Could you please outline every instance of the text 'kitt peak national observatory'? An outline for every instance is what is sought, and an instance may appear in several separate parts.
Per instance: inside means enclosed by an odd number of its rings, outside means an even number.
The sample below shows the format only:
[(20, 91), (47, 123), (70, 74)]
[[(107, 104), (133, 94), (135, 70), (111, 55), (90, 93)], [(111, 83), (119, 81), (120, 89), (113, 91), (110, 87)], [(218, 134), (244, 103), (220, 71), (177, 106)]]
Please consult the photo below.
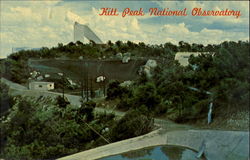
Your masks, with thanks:
[(188, 15), (195, 16), (229, 16), (233, 17), (238, 18), (241, 16), (241, 11), (232, 9), (215, 10), (205, 10), (202, 8), (194, 8), (191, 10), (190, 10), (186, 8), (182, 9), (172, 10), (168, 8), (161, 9), (157, 8), (149, 8), (147, 13), (145, 13), (143, 8), (137, 9), (138, 10), (133, 10), (130, 8), (126, 8), (121, 12), (119, 12), (117, 8), (101, 8), (101, 12), (98, 14), (101, 16), (117, 16), (121, 15), (122, 17), (131, 16), (190, 16)]

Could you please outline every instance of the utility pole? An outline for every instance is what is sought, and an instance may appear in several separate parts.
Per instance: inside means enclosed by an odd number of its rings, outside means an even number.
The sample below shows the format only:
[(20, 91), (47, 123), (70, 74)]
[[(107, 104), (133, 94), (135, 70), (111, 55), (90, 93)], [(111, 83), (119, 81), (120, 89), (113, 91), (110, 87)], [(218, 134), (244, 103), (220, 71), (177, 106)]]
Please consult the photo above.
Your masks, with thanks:
[(107, 142), (107, 144), (110, 144), (109, 140), (107, 139), (99, 133), (97, 132), (99, 131), (97, 131), (87, 123), (88, 122), (83, 121), (90, 129), (100, 136), (103, 140)]
[(95, 94), (94, 93), (93, 84), (92, 80), (93, 82), (93, 79), (91, 75), (90, 82), (90, 97), (93, 98), (94, 98)]
[(106, 93), (105, 80), (103, 82), (103, 92), (105, 98)]
[(86, 82), (85, 80), (86, 87), (86, 101), (89, 101), (89, 96), (88, 91), (89, 93), (88, 79), (88, 62), (86, 66), (85, 64), (86, 68)]
[(83, 81), (84, 77), (83, 79), (84, 75), (83, 73), (84, 71), (83, 62), (82, 58), (80, 62), (81, 70), (81, 78), (80, 79), (81, 83), (80, 81), (81, 85), (81, 96), (83, 100), (84, 96), (83, 93), (84, 95)]
[(106, 91), (105, 85), (106, 77), (104, 73), (104, 69), (102, 72), (102, 76), (104, 77), (103, 80), (103, 82), (101, 82), (103, 85), (103, 92), (104, 98), (106, 94), (105, 93), (105, 89)]
[(64, 92), (65, 88), (64, 87), (64, 82), (65, 78), (64, 75), (64, 71), (62, 76), (63, 86), (62, 90), (63, 98), (64, 100)]

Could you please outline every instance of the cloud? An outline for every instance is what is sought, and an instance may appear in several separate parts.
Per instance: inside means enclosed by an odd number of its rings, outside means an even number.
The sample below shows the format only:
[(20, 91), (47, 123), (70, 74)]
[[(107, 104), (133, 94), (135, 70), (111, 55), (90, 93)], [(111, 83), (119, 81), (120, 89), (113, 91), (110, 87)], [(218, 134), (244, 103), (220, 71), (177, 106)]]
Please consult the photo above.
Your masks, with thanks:
[(179, 23), (181, 24), (173, 25), (168, 24), (163, 26), (163, 31), (167, 32), (168, 33), (174, 33), (176, 35), (190, 34), (190, 31), (186, 28), (185, 23)]
[(68, 11), (66, 16), (68, 20), (70, 20), (76, 22), (74, 21), (81, 23), (81, 24), (85, 24), (87, 21), (81, 17), (74, 13), (70, 11)]
[[(231, 28), (227, 26), (238, 24), (237, 28), (241, 28), (247, 26), (249, 26), (249, 1), (196, 1), (182, 1), (178, 2), (166, 1), (157, 1), (156, 4), (161, 8), (177, 9), (187, 8), (188, 12), (188, 16), (184, 18), (177, 18), (176, 17), (175, 22), (183, 22), (191, 26), (196, 29), (198, 28), (201, 29), (209, 26), (207, 26), (207, 24), (211, 26), (216, 23), (221, 25), (217, 27), (221, 27), (222, 26), (228, 29)], [(237, 18), (233, 16), (204, 16), (206, 17), (198, 16), (200, 17), (195, 16), (195, 17), (191, 16), (191, 11), (194, 7), (201, 8), (204, 10), (210, 11), (213, 10), (227, 10), (225, 9), (239, 11), (241, 12), (241, 17)], [(215, 27), (217, 26), (212, 26)]]
[[(11, 52), (12, 47), (32, 47), (36, 48), (44, 46), (48, 46), (49, 47), (57, 45), (57, 43), (61, 42), (66, 43), (70, 41), (72, 37), (72, 32), (73, 28), (71, 23), (65, 21), (65, 16), (68, 10), (68, 9), (62, 6), (53, 6), (53, 3), (41, 2), (38, 3), (30, 2), (29, 3), (25, 2), (17, 6), (15, 4), (8, 2), (0, 2), (5, 4), (2, 11), (1, 7), (1, 28), (0, 51), (1, 57), (4, 57)], [(49, 17), (48, 12), (51, 12)], [(30, 5), (34, 3), (36, 5)]]
[(22, 16), (28, 16), (32, 14), (32, 12), (30, 8), (18, 7), (14, 8), (10, 8), (11, 11), (18, 12), (20, 14), (22, 14)]
[(88, 2), (88, 1), (81, 2), (75, 1), (71, 2), (59, 1), (1, 1), (1, 11), (0, 52), (2, 58), (11, 52), (11, 47), (33, 47), (35, 48), (45, 46), (50, 47), (55, 46), (59, 43), (68, 43), (73, 40), (73, 25), (75, 21), (84, 24), (88, 24), (91, 29), (105, 42), (109, 40), (115, 41), (119, 40), (126, 41), (128, 40), (136, 42), (142, 41), (146, 43), (159, 44), (168, 42), (177, 43), (180, 41), (185, 41), (191, 43), (219, 43), (225, 40), (249, 40), (249, 7), (249, 2), (211, 2), (189, 1), (178, 2), (166, 1), (142, 2), (128, 2), (108, 1), (109, 7), (119, 7), (120, 15), (124, 8), (129, 7), (135, 9), (144, 8), (145, 13), (149, 7), (157, 7), (174, 9), (178, 9), (198, 7), (205, 9), (222, 9), (229, 8), (241, 10), (242, 14), (241, 18), (225, 17), (194, 17), (190, 16), (182, 17), (154, 17), (147, 14), (141, 17), (131, 16), (127, 16), (124, 18), (120, 16), (99, 16), (100, 8), (108, 6), (107, 4), (101, 1)]

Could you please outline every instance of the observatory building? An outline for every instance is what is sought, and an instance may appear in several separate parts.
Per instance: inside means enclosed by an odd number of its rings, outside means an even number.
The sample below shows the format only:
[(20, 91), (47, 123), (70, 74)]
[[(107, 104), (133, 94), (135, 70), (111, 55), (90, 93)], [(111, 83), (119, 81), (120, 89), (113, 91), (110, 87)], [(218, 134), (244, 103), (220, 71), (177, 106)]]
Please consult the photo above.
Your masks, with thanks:
[(80, 24), (77, 22), (75, 22), (74, 25), (74, 40), (75, 42), (78, 41), (84, 42), (84, 39), (87, 38), (89, 40), (91, 40), (97, 44), (103, 44), (103, 43), (99, 37), (86, 25)]
[(177, 52), (175, 56), (175, 60), (176, 60), (183, 66), (188, 66), (189, 62), (188, 60), (191, 55), (195, 56), (195, 57), (202, 54), (213, 54), (211, 55), (215, 54), (211, 52)]
[(55, 89), (54, 88), (54, 82), (46, 82), (36, 81), (32, 81), (34, 82), (30, 82), (29, 85), (29, 89), (34, 90), (41, 90), (46, 91)]

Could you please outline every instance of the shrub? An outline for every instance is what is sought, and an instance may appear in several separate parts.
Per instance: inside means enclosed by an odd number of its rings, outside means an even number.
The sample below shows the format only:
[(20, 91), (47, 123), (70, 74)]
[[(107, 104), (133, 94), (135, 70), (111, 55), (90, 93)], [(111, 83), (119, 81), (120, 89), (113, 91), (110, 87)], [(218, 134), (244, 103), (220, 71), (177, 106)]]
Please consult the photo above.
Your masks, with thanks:
[(58, 96), (56, 99), (56, 104), (61, 108), (66, 108), (66, 106), (70, 104), (70, 103), (66, 97)]
[(135, 89), (133, 98), (131, 99), (133, 107), (133, 108), (137, 108), (143, 105), (145, 105), (149, 111), (154, 111), (156, 108), (161, 102), (161, 97), (157, 94), (156, 89), (153, 83), (149, 82), (148, 82), (144, 85), (142, 85), (138, 87)]
[(113, 82), (109, 83), (107, 91), (107, 99), (110, 100), (120, 97), (118, 98), (122, 98), (124, 95), (129, 93), (129, 90), (125, 87), (120, 86), (120, 83), (117, 81), (111, 81)]
[(148, 132), (152, 130), (153, 126), (153, 119), (142, 114), (138, 111), (134, 110), (131, 110), (127, 112), (124, 117), (122, 117), (112, 129), (111, 131), (111, 135), (112, 141), (117, 141), (137, 136), (148, 133)]
[(8, 93), (9, 89), (8, 86), (0, 82), (0, 117), (6, 114), (8, 110), (13, 104), (13, 99)]
[(87, 121), (88, 122), (93, 120), (94, 118), (94, 113), (93, 113), (95, 106), (96, 108), (96, 103), (92, 101), (87, 101), (89, 102), (84, 102), (82, 103), (80, 108), (78, 110), (78, 115), (81, 120), (83, 119)]

